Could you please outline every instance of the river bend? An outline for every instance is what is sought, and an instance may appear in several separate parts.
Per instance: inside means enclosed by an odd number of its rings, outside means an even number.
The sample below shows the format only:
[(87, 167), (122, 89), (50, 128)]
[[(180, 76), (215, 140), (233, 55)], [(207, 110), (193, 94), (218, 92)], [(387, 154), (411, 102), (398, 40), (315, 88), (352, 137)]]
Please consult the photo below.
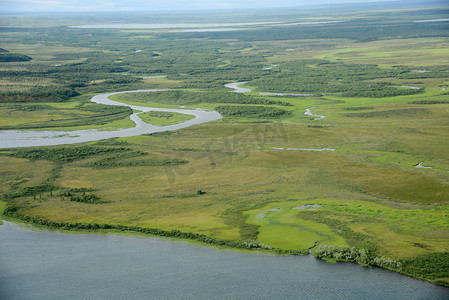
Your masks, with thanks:
[[(218, 112), (204, 109), (179, 109), (157, 108), (133, 105), (111, 100), (110, 101), (109, 96), (126, 93), (146, 92), (169, 91), (166, 90), (150, 89), (152, 90), (138, 90), (117, 92), (101, 94), (95, 96), (91, 98), (91, 102), (108, 105), (127, 106), (131, 109), (141, 111), (130, 116), (131, 120), (135, 122), (136, 126), (132, 128), (121, 129), (112, 131), (94, 129), (70, 131), (52, 131), (14, 130), (6, 130), (0, 131), (0, 148), (9, 148), (71, 144), (87, 142), (119, 137), (128, 137), (151, 133), (176, 130), (220, 119), (222, 116)], [(159, 111), (179, 113), (192, 115), (196, 118), (180, 123), (167, 126), (156, 126), (143, 121), (137, 116), (140, 112)]]

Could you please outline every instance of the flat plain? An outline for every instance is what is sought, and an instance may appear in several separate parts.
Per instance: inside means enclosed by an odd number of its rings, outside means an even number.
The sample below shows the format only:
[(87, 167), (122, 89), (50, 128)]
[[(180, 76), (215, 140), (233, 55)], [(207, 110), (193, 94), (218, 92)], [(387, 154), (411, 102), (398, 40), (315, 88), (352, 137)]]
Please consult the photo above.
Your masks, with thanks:
[[(173, 89), (168, 92), (115, 95), (112, 100), (144, 106), (175, 108), (182, 106), (218, 110), (224, 119), (175, 131), (75, 145), (0, 150), (0, 189), (7, 216), (63, 228), (77, 223), (156, 229), (200, 234), (219, 240), (252, 244), (256, 248), (285, 250), (307, 253), (310, 248), (318, 256), (331, 261), (346, 260), (383, 267), (445, 285), (449, 284), (447, 264), (449, 260), (449, 31), (447, 22), (417, 23), (412, 21), (442, 17), (448, 6), (390, 10), (385, 14), (375, 10), (363, 12), (344, 11), (325, 18), (320, 10), (290, 12), (281, 10), (259, 16), (248, 12), (248, 18), (295, 23), (311, 15), (317, 20), (344, 20), (334, 24), (278, 26), (260, 25), (229, 32), (182, 32), (170, 29), (90, 29), (65, 27), (81, 21), (28, 17), (22, 22), (9, 16), (3, 21), (2, 50), (32, 57), (30, 61), (0, 62), (0, 129), (36, 130), (114, 129), (132, 127), (126, 107), (106, 107), (88, 101), (97, 93), (142, 89)], [(188, 120), (190, 116), (147, 113), (145, 121), (160, 126)], [(239, 86), (251, 89), (248, 93), (235, 93), (223, 85), (234, 82), (247, 82)], [(263, 96), (260, 92), (311, 94), (307, 96)], [(241, 17), (228, 13), (220, 17), (237, 22)], [(369, 254), (344, 257), (350, 249)], [(128, 14), (124, 20), (144, 18), (142, 14)], [(190, 16), (178, 14), (180, 24)], [(307, 109), (323, 118), (305, 115)], [(108, 15), (100, 15), (98, 22), (109, 19)], [(90, 16), (81, 16), (81, 20), (87, 24)]]

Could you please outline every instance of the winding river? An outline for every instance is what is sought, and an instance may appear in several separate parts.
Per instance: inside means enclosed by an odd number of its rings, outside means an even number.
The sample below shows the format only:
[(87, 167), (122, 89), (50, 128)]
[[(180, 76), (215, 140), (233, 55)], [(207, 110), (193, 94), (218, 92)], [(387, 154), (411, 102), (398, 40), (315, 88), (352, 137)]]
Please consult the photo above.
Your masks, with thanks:
[(237, 82), (225, 84), (224, 86), (231, 89), (233, 89), (235, 90), (231, 92), (240, 93), (249, 93), (253, 90), (252, 89), (239, 87), (240, 84), (244, 84), (248, 82), (246, 81), (244, 82)]
[[(248, 93), (252, 92), (252, 89), (239, 87), (240, 84), (244, 84), (247, 83), (246, 81), (244, 82), (236, 82), (223, 85), (225, 86), (225, 87), (233, 89), (235, 93)], [(275, 93), (263, 92), (259, 92), (259, 95), (266, 96), (313, 96), (313, 94), (308, 94), (286, 93)], [(313, 119), (314, 120), (319, 120), (325, 118), (326, 118), (326, 116), (313, 114), (310, 109), (314, 108), (316, 107), (306, 108), (304, 115), (315, 117), (317, 118)]]
[[(135, 122), (136, 127), (110, 131), (95, 129), (68, 131), (44, 130), (46, 131), (22, 130), (4, 130), (0, 131), (0, 148), (11, 148), (71, 144), (95, 141), (104, 139), (120, 137), (128, 137), (151, 133), (176, 130), (220, 119), (222, 118), (221, 114), (215, 111), (202, 109), (180, 109), (158, 108), (149, 107), (127, 104), (109, 99), (109, 96), (126, 93), (168, 91), (163, 89), (150, 89), (148, 90), (141, 90), (125, 91), (101, 94), (92, 97), (91, 101), (100, 104), (126, 106), (138, 111), (130, 116), (131, 120)], [(140, 113), (150, 111), (159, 111), (179, 113), (192, 115), (196, 118), (180, 123), (167, 126), (156, 126), (142, 121), (138, 115)], [(232, 89), (237, 93), (247, 93), (252, 91), (251, 89), (238, 87), (239, 85), (247, 82), (235, 82), (224, 85)], [(262, 95), (273, 95), (284, 96), (288, 95), (305, 96), (310, 94), (266, 93), (259, 93)], [(311, 116), (318, 117), (317, 119), (325, 118), (325, 116), (314, 115), (310, 113), (310, 109), (307, 109), (305, 114)]]
[[(151, 89), (153, 90), (138, 90), (117, 92), (101, 94), (95, 96), (90, 100), (96, 103), (108, 105), (128, 106), (134, 110), (141, 111), (130, 115), (131, 120), (135, 122), (136, 126), (132, 128), (123, 129), (112, 131), (92, 129), (87, 130), (67, 131), (43, 131), (21, 130), (8, 130), (0, 131), (0, 148), (9, 148), (54, 145), (70, 144), (94, 141), (104, 139), (119, 137), (128, 137), (151, 133), (176, 130), (207, 122), (214, 121), (223, 117), (217, 112), (203, 109), (180, 109), (158, 108), (132, 105), (115, 101), (109, 99), (109, 96), (126, 93), (146, 92), (169, 91), (164, 90)], [(138, 114), (149, 111), (160, 111), (187, 114), (195, 116), (195, 118), (181, 123), (167, 126), (157, 126), (149, 124), (141, 120)]]
[(305, 115), (314, 117), (318, 117), (312, 120), (319, 120), (327, 117), (323, 115), (319, 115), (311, 113), (311, 109), (316, 108), (314, 107), (310, 107), (312, 108), (307, 108), (304, 114)]
[[(118, 236), (111, 234), (68, 234), (5, 222), (0, 227), (0, 299), (155, 299), (372, 299), (449, 299), (449, 289), (378, 268), (365, 268), (355, 264), (347, 263), (330, 264), (309, 256), (279, 256), (259, 254), (247, 254), (191, 245), (183, 242), (153, 237), (141, 238)], [(178, 129), (219, 119), (221, 115), (217, 112), (199, 109), (172, 109), (137, 106), (110, 100), (109, 96), (122, 93), (150, 92), (159, 90), (138, 90), (97, 95), (92, 98), (93, 102), (109, 105), (125, 105), (140, 111), (165, 111), (195, 115), (195, 119), (174, 125), (159, 127), (143, 122), (135, 112), (131, 117), (136, 127), (114, 131), (84, 130), (71, 132), (39, 131), (0, 131), (1, 148), (53, 145), (91, 141), (114, 137), (122, 137)], [(326, 149), (303, 149), (321, 151)]]
[[(245, 82), (238, 82), (230, 83), (223, 85), (226, 87), (235, 90), (231, 92), (240, 93), (248, 93), (252, 92), (252, 89), (239, 87), (239, 85), (247, 83), (247, 81), (243, 81)], [(260, 92), (257, 94), (264, 96), (312, 96), (315, 94), (307, 93), (280, 93), (264, 92)], [(263, 68), (267, 70), (271, 68)], [(277, 65), (273, 65), (277, 67), (279, 66)]]

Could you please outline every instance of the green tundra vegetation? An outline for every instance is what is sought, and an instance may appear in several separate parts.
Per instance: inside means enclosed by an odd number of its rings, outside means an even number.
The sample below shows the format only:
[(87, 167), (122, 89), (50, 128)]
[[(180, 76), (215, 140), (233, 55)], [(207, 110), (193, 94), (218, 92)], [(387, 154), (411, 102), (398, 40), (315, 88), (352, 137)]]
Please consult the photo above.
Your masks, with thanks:
[(6, 53), (0, 53), (0, 62), (13, 62), (24, 61), (28, 61), (32, 59), (31, 57), (22, 54)]
[(194, 116), (186, 114), (166, 112), (155, 111), (152, 111), (148, 112), (139, 114), (139, 117), (145, 122), (158, 126), (165, 126), (179, 123), (184, 122), (190, 120), (194, 118)]
[(292, 106), (291, 103), (269, 99), (265, 97), (256, 97), (248, 95), (234, 93), (230, 93), (225, 91), (196, 91), (174, 90), (167, 90), (169, 91), (151, 92), (146, 92), (127, 94), (121, 94), (115, 95), (109, 98), (127, 103), (128, 101), (141, 103), (154, 102), (173, 105), (192, 105), (201, 103), (252, 104), (269, 105)]
[[(449, 23), (413, 21), (447, 18), (448, 4), (435, 2), (426, 6), (411, 3), (385, 5), (384, 11), (373, 5), (315, 9), (227, 12), (194, 15), (184, 14), (154, 14), (151, 22), (169, 23), (204, 22), (283, 22), (291, 25), (253, 25), (237, 31), (182, 32), (178, 29), (103, 29), (73, 28), (67, 26), (116, 21), (132, 23), (148, 23), (148, 13), (49, 16), (29, 15), (2, 15), (0, 62), (0, 130), (39, 130), (114, 129), (135, 126), (128, 116), (134, 112), (126, 106), (106, 106), (89, 102), (92, 96), (99, 93), (144, 89), (162, 89), (166, 91), (133, 93), (114, 95), (110, 99), (140, 106), (175, 108), (182, 106), (218, 110), (224, 119), (179, 130), (72, 145), (9, 149), (0, 149), (0, 207), (4, 215), (40, 225), (73, 230), (117, 230), (191, 239), (213, 245), (272, 251), (283, 254), (308, 254), (331, 261), (354, 261), (363, 265), (378, 266), (443, 285), (449, 285), (449, 81)], [(189, 115), (158, 112), (140, 113), (143, 121), (163, 126), (191, 119)], [(223, 85), (238, 81), (252, 92), (236, 93)], [(303, 25), (312, 21), (341, 21), (328, 24)]]
[[(113, 126), (114, 122), (124, 124), (123, 119), (129, 117), (132, 113), (132, 109), (124, 106), (110, 106), (99, 104), (89, 104), (81, 103), (74, 106), (54, 106), (50, 104), (35, 104), (21, 103), (19, 104), (11, 103), (0, 104), (2, 111), (0, 114), (3, 118), (0, 122), (0, 130), (17, 129), (49, 129), (53, 128), (61, 130), (64, 129), (83, 129), (79, 127), (90, 125), (96, 125), (102, 127), (108, 126), (111, 127), (120, 127), (118, 126)], [(130, 127), (134, 124), (131, 122)], [(122, 128), (128, 126), (124, 125)]]

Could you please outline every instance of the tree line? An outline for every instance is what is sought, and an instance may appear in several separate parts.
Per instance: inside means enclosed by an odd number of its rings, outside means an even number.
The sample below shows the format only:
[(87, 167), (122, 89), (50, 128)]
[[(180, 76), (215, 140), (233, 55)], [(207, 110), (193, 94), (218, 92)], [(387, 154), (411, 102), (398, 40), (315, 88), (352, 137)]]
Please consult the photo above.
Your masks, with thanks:
[(236, 93), (231, 93), (228, 91), (195, 91), (173, 90), (157, 92), (141, 92), (129, 94), (121, 94), (114, 97), (119, 100), (125, 100), (139, 102), (155, 102), (167, 104), (184, 105), (188, 105), (202, 103), (243, 104), (275, 105), (284, 106), (292, 106), (291, 104), (286, 102), (267, 99), (262, 97), (258, 97)]
[(217, 111), (225, 117), (253, 118), (268, 119), (278, 118), (291, 115), (291, 112), (279, 108), (266, 106), (243, 106), (228, 105), (224, 106), (219, 106), (215, 107), (216, 112)]

